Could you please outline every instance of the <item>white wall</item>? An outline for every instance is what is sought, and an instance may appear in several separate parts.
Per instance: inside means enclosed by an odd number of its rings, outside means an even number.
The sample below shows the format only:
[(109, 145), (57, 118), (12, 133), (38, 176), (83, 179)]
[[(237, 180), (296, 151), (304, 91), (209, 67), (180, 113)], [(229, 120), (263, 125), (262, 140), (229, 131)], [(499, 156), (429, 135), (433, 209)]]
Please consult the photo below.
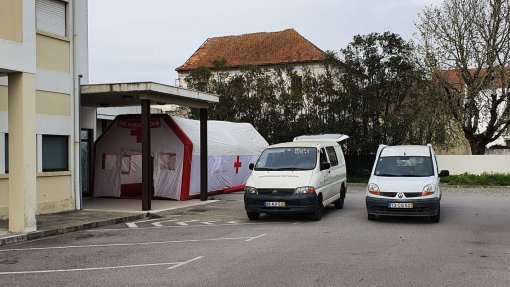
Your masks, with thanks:
[(464, 173), (477, 174), (481, 174), (485, 172), (490, 173), (510, 173), (510, 155), (437, 155), (438, 164), (440, 170), (449, 170), (451, 175), (456, 175)]

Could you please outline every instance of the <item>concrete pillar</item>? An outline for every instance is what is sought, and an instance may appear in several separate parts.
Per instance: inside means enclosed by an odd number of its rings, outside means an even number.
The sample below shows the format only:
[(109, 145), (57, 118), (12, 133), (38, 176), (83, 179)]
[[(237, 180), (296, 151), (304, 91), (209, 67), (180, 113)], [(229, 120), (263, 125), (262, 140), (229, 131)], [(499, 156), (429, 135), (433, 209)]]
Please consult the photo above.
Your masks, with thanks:
[(12, 73), (8, 75), (8, 110), (9, 132), (9, 231), (14, 232), (30, 232), (36, 230), (36, 220), (35, 216), (36, 210), (36, 136), (35, 126), (36, 106), (36, 78), (35, 74), (25, 73)]

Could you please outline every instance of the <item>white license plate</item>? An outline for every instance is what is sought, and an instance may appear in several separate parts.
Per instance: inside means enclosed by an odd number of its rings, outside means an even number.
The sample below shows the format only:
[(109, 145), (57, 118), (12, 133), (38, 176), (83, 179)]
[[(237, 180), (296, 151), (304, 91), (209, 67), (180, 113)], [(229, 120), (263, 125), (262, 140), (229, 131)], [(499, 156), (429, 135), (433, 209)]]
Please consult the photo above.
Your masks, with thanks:
[(413, 203), (388, 203), (387, 207), (390, 208), (413, 208)]
[(265, 206), (268, 207), (285, 207), (285, 202), (265, 202)]

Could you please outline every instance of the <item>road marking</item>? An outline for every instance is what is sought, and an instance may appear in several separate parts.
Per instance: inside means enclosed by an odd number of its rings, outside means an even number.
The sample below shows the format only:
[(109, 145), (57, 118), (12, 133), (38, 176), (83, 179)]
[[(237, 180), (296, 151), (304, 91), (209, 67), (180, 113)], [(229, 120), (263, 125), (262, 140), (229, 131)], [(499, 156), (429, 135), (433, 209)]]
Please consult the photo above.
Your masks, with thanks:
[(237, 221), (234, 220), (234, 221), (225, 222), (228, 224), (236, 224), (239, 222)]
[(158, 218), (154, 218), (152, 219), (142, 220), (131, 222), (124, 223), (129, 227), (132, 228), (138, 228), (138, 225), (136, 224), (146, 222), (157, 220), (158, 220)]
[(216, 221), (212, 220), (214, 221), (205, 221), (200, 223), (203, 224), (208, 225), (212, 225), (215, 224), (213, 223), (218, 221)]
[(28, 251), (41, 250), (66, 249), (80, 248), (105, 247), (124, 247), (133, 246), (156, 245), (178, 243), (201, 242), (220, 241), (224, 241), (245, 240), (249, 239), (250, 241), (262, 236), (259, 235), (254, 237), (232, 237), (205, 239), (196, 239), (182, 240), (160, 241), (149, 242), (127, 243), (119, 243), (103, 244), (81, 245), (58, 246), (48, 247), (40, 247), (24, 248), (6, 249), (0, 250), (0, 252)]
[(205, 256), (201, 256), (185, 261), (182, 262), (168, 268), (167, 269), (169, 270), (174, 269), (178, 267), (182, 266), (189, 263), (203, 258)]
[(162, 227), (163, 225), (162, 223), (168, 222), (177, 221), (177, 219), (171, 219), (169, 220), (161, 221), (153, 223), (151, 224), (154, 226), (158, 227)]
[(188, 223), (195, 222), (199, 220), (187, 220), (189, 221), (178, 222), (175, 224), (182, 226), (188, 226), (187, 222)]
[(86, 271), (105, 270), (117, 269), (128, 268), (135, 268), (148, 267), (170, 265), (174, 265), (168, 268), (168, 270), (176, 268), (197, 260), (201, 259), (205, 256), (201, 256), (185, 261), (181, 262), (159, 263), (144, 264), (130, 265), (112, 266), (108, 267), (96, 267), (86, 268), (64, 269), (45, 270), (25, 271), (18, 271), (4, 272), (0, 272), (0, 275), (7, 275), (32, 274), (47, 273), (70, 272)]
[(255, 225), (265, 225), (288, 224), (294, 224), (294, 222), (267, 222), (261, 223), (245, 222), (247, 223), (225, 224), (203, 225), (201, 224), (181, 226), (181, 225), (154, 226), (149, 227), (131, 228), (110, 228), (96, 229), (82, 230), (85, 232), (92, 232), (113, 231), (133, 231), (149, 229), (160, 228), (183, 228), (206, 227), (230, 226)]
[(246, 240), (244, 241), (247, 242), (248, 242), (262, 237), (268, 235), (266, 234), (262, 234), (248, 239)]

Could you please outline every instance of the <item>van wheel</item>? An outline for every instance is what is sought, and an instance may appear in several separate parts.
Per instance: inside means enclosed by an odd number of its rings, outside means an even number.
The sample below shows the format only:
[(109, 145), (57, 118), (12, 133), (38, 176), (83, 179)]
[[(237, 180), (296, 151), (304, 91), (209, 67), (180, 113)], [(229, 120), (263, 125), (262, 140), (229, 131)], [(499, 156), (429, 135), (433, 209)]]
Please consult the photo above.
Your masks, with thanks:
[(334, 202), (334, 205), (335, 209), (343, 209), (344, 205), (345, 193), (345, 189), (342, 185), (342, 187), (340, 191), (340, 198), (338, 200)]
[(377, 215), (373, 214), (368, 213), (368, 220), (376, 220), (376, 216)]
[(436, 223), (438, 223), (440, 220), (440, 206), (438, 206), (438, 210), (436, 215), (430, 217), (431, 222)]
[(260, 215), (260, 213), (258, 212), (247, 212), (247, 215), (250, 220), (255, 220), (259, 219)]
[(311, 218), (315, 221), (320, 221), (322, 217), (324, 209), (324, 207), (322, 197), (320, 194), (317, 198), (317, 200), (315, 210), (312, 214)]

